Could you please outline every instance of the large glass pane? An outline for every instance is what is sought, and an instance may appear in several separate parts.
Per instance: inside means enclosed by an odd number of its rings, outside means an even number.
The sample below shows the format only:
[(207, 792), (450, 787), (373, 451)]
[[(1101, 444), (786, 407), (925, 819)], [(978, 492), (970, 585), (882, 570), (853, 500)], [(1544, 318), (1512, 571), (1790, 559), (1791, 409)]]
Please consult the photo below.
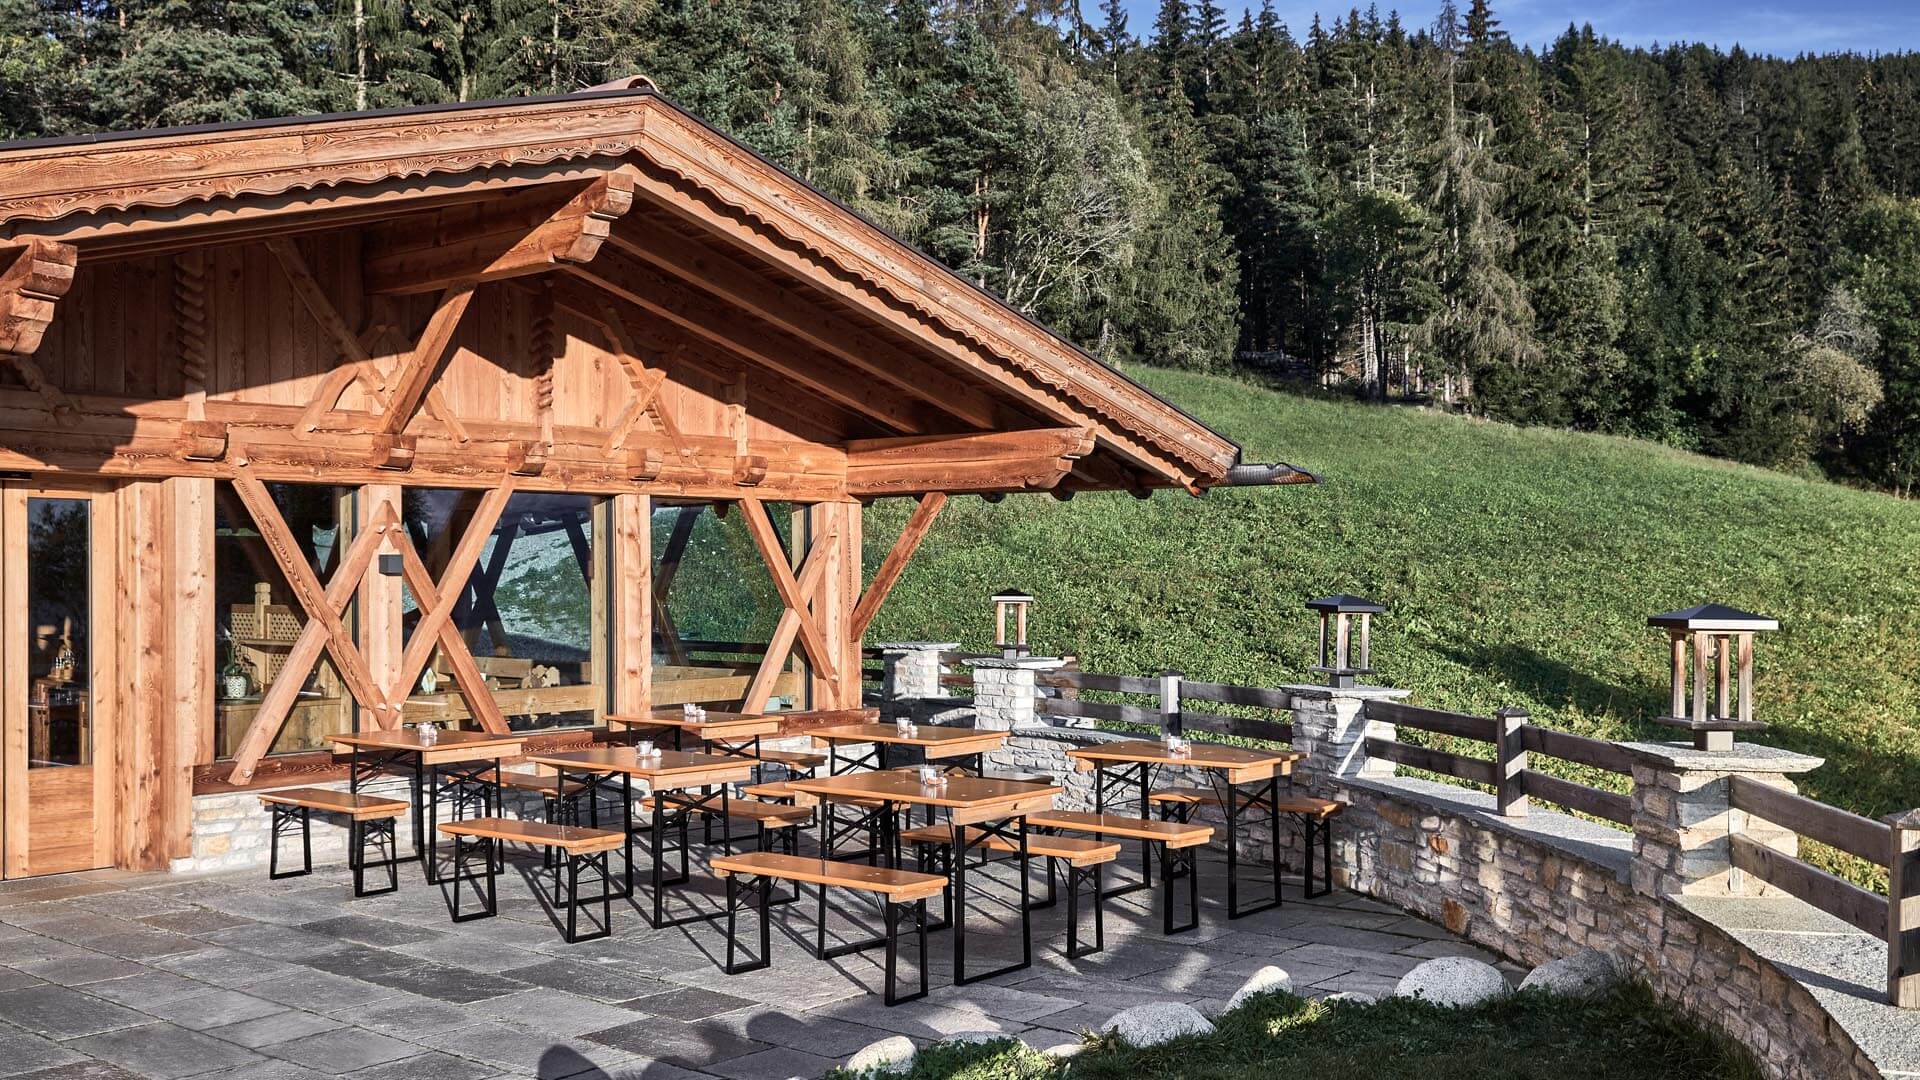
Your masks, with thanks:
[(28, 498), (26, 511), (27, 529), (26, 575), (29, 642), (28, 764), (30, 768), (89, 765), (93, 759), (90, 627), (91, 505), (86, 499)]
[[(257, 714), (264, 692), (280, 678), (285, 661), (307, 618), (253, 518), (232, 486), (222, 481), (216, 488), (214, 563), (219, 645), (216, 675), (215, 747), (218, 758), (231, 758)], [(273, 483), (266, 486), (299, 549), (324, 585), (331, 577), (350, 539), (351, 489), (333, 486)], [(329, 655), (323, 655), (303, 680), (301, 692), (270, 753), (289, 753), (325, 748), (332, 734), (354, 729), (354, 703)]]
[[(511, 729), (517, 730), (590, 726), (604, 698), (603, 655), (607, 636), (599, 591), (598, 498), (549, 492), (515, 494), (486, 541), (476, 566), (453, 601), (452, 623), (466, 643)], [(404, 521), (424, 563), (438, 581), (467, 532), (485, 493), (451, 489), (408, 489), (403, 502)], [(409, 698), (405, 713), (408, 722), (433, 721), (455, 727), (477, 727), (470, 707), (458, 689), (445, 650), (438, 647)], [(409, 589), (405, 594), (403, 620), (409, 639), (421, 620), (418, 599)]]
[[(738, 703), (744, 696), (784, 608), (743, 517), (748, 508), (736, 503), (655, 504), (652, 522), (656, 617), (653, 639), (653, 701), (656, 706), (695, 702), (721, 707)], [(773, 687), (769, 709), (804, 707), (809, 691), (802, 650), (796, 648)], [(802, 516), (792, 504), (770, 503), (766, 508), (792, 564)]]

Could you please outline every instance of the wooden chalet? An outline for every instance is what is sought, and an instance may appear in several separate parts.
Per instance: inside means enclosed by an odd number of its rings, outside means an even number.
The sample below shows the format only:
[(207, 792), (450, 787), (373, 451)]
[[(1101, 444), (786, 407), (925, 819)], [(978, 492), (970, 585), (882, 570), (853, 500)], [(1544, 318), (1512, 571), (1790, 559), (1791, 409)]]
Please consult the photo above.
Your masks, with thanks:
[[(193, 795), (325, 777), (330, 733), (428, 720), (495, 730), (536, 728), (579, 741), (602, 715), (685, 701), (822, 711), (859, 705), (862, 634), (949, 494), (1205, 488), (1310, 479), (1283, 466), (1241, 466), (1236, 445), (661, 98), (642, 81), (568, 96), (0, 145), (0, 759), (0, 866), (7, 878), (96, 867), (161, 868), (192, 850)], [(909, 526), (863, 590), (861, 503), (890, 495), (920, 500)]]

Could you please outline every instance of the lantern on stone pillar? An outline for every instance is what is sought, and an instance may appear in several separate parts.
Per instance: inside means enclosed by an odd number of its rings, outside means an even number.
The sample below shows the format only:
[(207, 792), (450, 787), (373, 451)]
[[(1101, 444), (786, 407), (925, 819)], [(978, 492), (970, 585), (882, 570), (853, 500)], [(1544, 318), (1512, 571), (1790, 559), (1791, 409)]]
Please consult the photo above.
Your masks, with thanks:
[[(1028, 641), (1029, 609), (1035, 598), (1021, 591), (1009, 589), (1001, 591), (992, 597), (995, 608), (996, 645), (1004, 658), (1010, 659), (1029, 655)], [(1009, 614), (1014, 622), (1013, 638), (1009, 638)]]
[(1735, 732), (1764, 730), (1767, 725), (1753, 718), (1754, 634), (1779, 629), (1777, 620), (1717, 604), (1706, 604), (1650, 617), (1647, 625), (1668, 632), (1671, 656), (1670, 715), (1655, 718), (1659, 723), (1692, 731), (1694, 748), (1709, 751), (1732, 750)]
[(1305, 607), (1318, 613), (1320, 617), (1318, 663), (1310, 670), (1327, 675), (1329, 687), (1352, 688), (1358, 676), (1370, 673), (1371, 617), (1386, 610), (1384, 605), (1352, 595), (1338, 594), (1309, 601)]

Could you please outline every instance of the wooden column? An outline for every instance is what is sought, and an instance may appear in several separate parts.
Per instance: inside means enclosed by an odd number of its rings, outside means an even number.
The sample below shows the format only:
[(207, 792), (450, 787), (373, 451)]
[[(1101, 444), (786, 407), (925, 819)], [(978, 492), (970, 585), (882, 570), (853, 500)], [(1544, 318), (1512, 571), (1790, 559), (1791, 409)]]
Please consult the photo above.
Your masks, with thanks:
[(645, 712), (651, 705), (653, 616), (652, 612), (651, 499), (645, 492), (616, 495), (611, 501), (612, 579), (608, 586), (613, 628), (611, 665), (614, 711), (629, 715)]
[(1529, 804), (1524, 775), (1530, 766), (1522, 731), (1530, 720), (1530, 714), (1524, 709), (1509, 707), (1496, 711), (1496, 796), (1500, 815), (1508, 817), (1523, 817), (1527, 815)]
[[(377, 567), (362, 579), (356, 599), (359, 643), (374, 686), (391, 687), (399, 672), (404, 646), (402, 611), (404, 589), (403, 577), (380, 574)], [(372, 484), (359, 487), (354, 527), (356, 534), (370, 528), (384, 509), (390, 507), (395, 519), (399, 518), (403, 490), (399, 485)], [(363, 712), (358, 723), (362, 729), (376, 727), (379, 720)], [(383, 548), (382, 553), (391, 552), (392, 548)]]
[(861, 556), (861, 506), (856, 502), (812, 504), (809, 508), (809, 533), (815, 540), (808, 558), (821, 557), (828, 559), (823, 582), (812, 611), (828, 649), (835, 655), (831, 665), (841, 676), (833, 681), (823, 677), (818, 663), (814, 667), (810, 690), (814, 709), (856, 709), (860, 704), (860, 640), (852, 631), (853, 611), (860, 597), (862, 579)]
[(170, 722), (173, 726), (172, 769), (178, 788), (166, 791), (169, 816), (166, 843), (168, 858), (185, 858), (192, 854), (191, 808), (192, 764), (210, 764), (215, 758), (214, 736), (216, 667), (224, 659), (219, 655), (214, 580), (215, 480), (199, 478), (174, 478), (165, 482), (172, 510), (171, 639), (174, 679)]
[(1890, 829), (1888, 917), (1889, 1001), (1896, 1006), (1905, 1009), (1920, 1009), (1920, 809), (1886, 818)]
[(175, 506), (166, 480), (129, 483), (119, 492), (117, 589), (119, 715), (111, 737), (114, 813), (98, 825), (113, 821), (112, 861), (119, 868), (138, 870), (165, 869), (179, 834), (190, 826), (190, 782), (186, 762), (177, 754), (182, 740), (180, 727), (194, 721), (176, 711), (179, 683), (194, 681), (188, 667), (211, 664), (212, 642), (175, 641), (178, 589), (175, 572)]

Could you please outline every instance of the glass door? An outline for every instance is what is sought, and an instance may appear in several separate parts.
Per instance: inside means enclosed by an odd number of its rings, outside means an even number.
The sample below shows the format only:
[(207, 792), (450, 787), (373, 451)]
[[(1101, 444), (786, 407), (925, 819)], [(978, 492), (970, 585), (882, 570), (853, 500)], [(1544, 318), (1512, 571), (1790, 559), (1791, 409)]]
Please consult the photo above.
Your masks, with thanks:
[(12, 878), (96, 868), (111, 865), (115, 632), (113, 618), (114, 501), (109, 491), (0, 484), (0, 652), (4, 652), (4, 705), (0, 709), (0, 876)]

